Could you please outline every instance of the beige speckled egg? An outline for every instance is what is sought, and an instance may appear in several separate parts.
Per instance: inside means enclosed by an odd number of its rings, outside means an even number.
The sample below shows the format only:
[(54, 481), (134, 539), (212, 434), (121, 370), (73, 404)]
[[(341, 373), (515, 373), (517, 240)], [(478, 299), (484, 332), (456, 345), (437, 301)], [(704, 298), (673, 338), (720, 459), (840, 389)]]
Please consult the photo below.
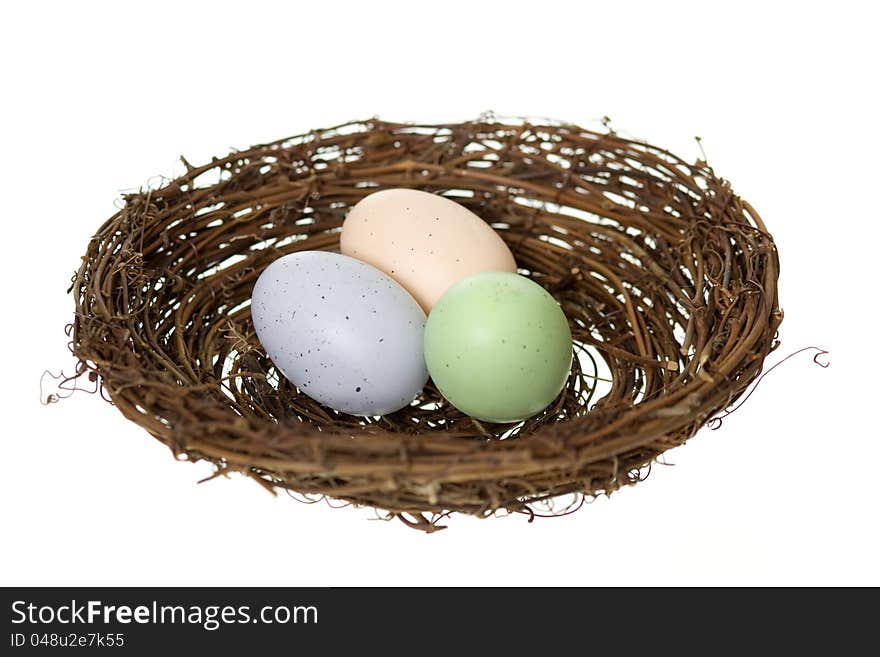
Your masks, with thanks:
[(477, 273), (488, 271), (517, 272), (517, 267), (512, 254), (500, 236), (486, 223), (465, 207), (440, 195), (409, 189), (391, 189), (376, 192), (365, 197), (351, 208), (342, 226), (341, 239), (342, 254), (367, 262), (393, 278), (411, 294), (427, 313), (448, 288), (460, 280)]

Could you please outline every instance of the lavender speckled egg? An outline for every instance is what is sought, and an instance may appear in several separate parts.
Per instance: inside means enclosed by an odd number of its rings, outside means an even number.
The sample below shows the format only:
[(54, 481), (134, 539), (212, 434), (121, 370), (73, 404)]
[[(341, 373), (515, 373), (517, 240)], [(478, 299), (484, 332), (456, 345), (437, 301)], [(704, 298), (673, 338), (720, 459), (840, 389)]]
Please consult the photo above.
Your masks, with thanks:
[(269, 265), (258, 278), (252, 293), (251, 314), (258, 338), (274, 364), (300, 390), (319, 402), (339, 411), (356, 415), (382, 415), (406, 407), (424, 387), (428, 377), (423, 350), (423, 339), (426, 316), (412, 296), (395, 281), (371, 265), (340, 254), (320, 251), (304, 251), (283, 256)]

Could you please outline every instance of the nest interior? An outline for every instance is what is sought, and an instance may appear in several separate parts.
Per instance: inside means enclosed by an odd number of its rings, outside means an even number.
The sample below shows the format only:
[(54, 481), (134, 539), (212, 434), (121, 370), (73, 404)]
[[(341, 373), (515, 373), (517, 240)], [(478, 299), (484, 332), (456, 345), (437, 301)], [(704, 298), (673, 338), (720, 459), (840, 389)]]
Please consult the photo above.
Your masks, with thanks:
[[(610, 130), (592, 131), (568, 123), (484, 118), (460, 124), (419, 125), (370, 120), (353, 122), (230, 153), (199, 167), (182, 160), (187, 172), (156, 187), (124, 196), (122, 207), (94, 234), (72, 283), (76, 310), (70, 336), (80, 375), (89, 373), (119, 410), (182, 458), (212, 461), (220, 474), (238, 470), (267, 487), (373, 506), (418, 528), (430, 530), (449, 512), (487, 516), (498, 510), (539, 514), (548, 500), (567, 494), (582, 499), (640, 480), (660, 453), (681, 443), (739, 397), (760, 372), (782, 318), (777, 299), (778, 258), (774, 242), (757, 213), (701, 160), (691, 164), (663, 149), (624, 138)], [(516, 425), (482, 424), (456, 411), (430, 383), (410, 407), (384, 417), (357, 418), (322, 407), (281, 377), (260, 347), (250, 319), (249, 298), (258, 274), (275, 258), (299, 250), (337, 250), (341, 225), (348, 208), (370, 192), (402, 186), (447, 195), (489, 222), (509, 245), (522, 271), (554, 294), (569, 320), (577, 353), (566, 388), (544, 413)]]

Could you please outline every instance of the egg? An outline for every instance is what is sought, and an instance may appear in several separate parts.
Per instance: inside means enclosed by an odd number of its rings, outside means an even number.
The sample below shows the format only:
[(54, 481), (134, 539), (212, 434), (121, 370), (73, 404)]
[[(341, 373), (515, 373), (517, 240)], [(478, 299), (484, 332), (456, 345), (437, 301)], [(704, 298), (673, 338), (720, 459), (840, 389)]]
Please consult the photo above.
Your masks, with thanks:
[(342, 253), (369, 263), (386, 273), (408, 290), (426, 312), (430, 311), (442, 294), (460, 279), (484, 271), (500, 271), (517, 272), (516, 264), (510, 250), (498, 234), (486, 223), (465, 207), (443, 196), (412, 189), (389, 189), (373, 193), (363, 198), (350, 209), (343, 223), (340, 239), (340, 249)]
[(305, 394), (333, 409), (355, 415), (382, 415), (406, 407), (422, 389), (428, 378), (423, 352), (423, 339), (426, 316), (416, 301), (396, 282), (369, 264), (335, 253), (316, 251), (304, 251), (283, 256), (267, 266), (254, 285), (251, 301), (251, 314), (258, 339), (279, 371)]
[(555, 399), (565, 385), (572, 362), (572, 338), (568, 322), (559, 304), (544, 288), (524, 276), (506, 272), (486, 272), (471, 276), (457, 283), (441, 297), (429, 315), (424, 336), (426, 363), (433, 382), (448, 401), (461, 411), (480, 420), (498, 423), (515, 422), (539, 413)]

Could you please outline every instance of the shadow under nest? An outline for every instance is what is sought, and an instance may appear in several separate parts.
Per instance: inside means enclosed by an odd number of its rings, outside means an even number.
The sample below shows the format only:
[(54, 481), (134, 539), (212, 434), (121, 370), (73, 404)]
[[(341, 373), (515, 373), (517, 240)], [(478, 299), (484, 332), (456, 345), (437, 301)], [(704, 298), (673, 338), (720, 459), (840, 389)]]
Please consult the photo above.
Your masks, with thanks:
[[(566, 494), (581, 500), (642, 479), (657, 455), (687, 440), (716, 413), (732, 404), (760, 373), (782, 317), (777, 298), (778, 258), (774, 243), (757, 213), (703, 162), (689, 164), (661, 148), (568, 124), (485, 118), (460, 124), (418, 125), (367, 119), (232, 153), (197, 168), (184, 161), (186, 174), (124, 198), (124, 206), (94, 234), (72, 286), (76, 305), (71, 337), (79, 375), (90, 373), (119, 410), (184, 459), (212, 461), (220, 474), (238, 470), (267, 487), (375, 507), (429, 532), (451, 511), (486, 516), (501, 510), (541, 516), (548, 501)], [(303, 395), (278, 373), (257, 342), (248, 307), (252, 287), (263, 268), (280, 256), (299, 250), (338, 250), (339, 231), (348, 208), (369, 193), (394, 186), (448, 195), (490, 223), (508, 244), (522, 272), (544, 286), (558, 300), (570, 322), (577, 357), (565, 389), (546, 411), (514, 426), (480, 423), (452, 408), (430, 383), (410, 407), (384, 417), (362, 418), (334, 412)]]

